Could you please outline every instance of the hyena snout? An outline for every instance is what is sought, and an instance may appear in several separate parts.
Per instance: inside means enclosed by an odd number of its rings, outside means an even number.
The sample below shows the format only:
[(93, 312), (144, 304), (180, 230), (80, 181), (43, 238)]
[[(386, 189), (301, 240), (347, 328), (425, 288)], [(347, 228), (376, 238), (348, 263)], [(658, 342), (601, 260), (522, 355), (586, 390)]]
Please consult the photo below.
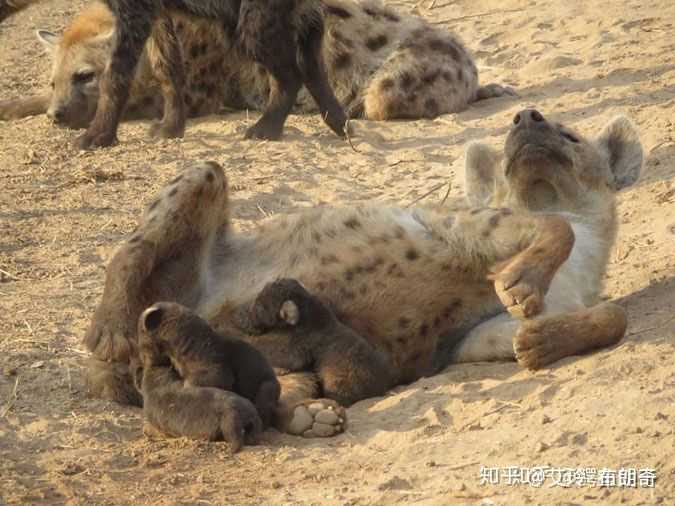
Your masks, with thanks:
[(547, 126), (547, 122), (541, 113), (535, 109), (526, 109), (519, 112), (513, 118), (513, 129), (520, 129), (541, 128)]
[(55, 108), (49, 108), (46, 114), (49, 119), (55, 124), (61, 125), (65, 123), (66, 117), (66, 109), (62, 107)]

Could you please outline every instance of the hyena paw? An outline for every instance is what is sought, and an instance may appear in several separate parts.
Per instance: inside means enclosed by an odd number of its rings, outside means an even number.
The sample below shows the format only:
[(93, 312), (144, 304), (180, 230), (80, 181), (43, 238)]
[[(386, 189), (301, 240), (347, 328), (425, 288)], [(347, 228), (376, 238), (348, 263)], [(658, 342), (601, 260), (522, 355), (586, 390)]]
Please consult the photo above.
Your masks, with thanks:
[(153, 122), (150, 127), (148, 133), (150, 137), (167, 139), (174, 138), (181, 138), (184, 136), (185, 130), (184, 126), (179, 125), (175, 124), (166, 124), (163, 122)]
[(261, 118), (258, 122), (248, 129), (245, 134), (245, 139), (274, 140), (278, 140), (281, 138), (283, 129), (283, 124), (278, 124), (272, 121), (267, 121)]
[(96, 358), (106, 361), (127, 361), (134, 352), (133, 340), (135, 335), (135, 326), (126, 312), (102, 305), (97, 309), (84, 339), (85, 346)]
[(532, 370), (539, 369), (561, 358), (555, 345), (555, 341), (546, 331), (546, 327), (545, 320), (529, 320), (522, 322), (519, 329), (514, 338), (513, 342), (514, 350), (517, 362), (523, 367)]
[(85, 150), (93, 149), (99, 147), (106, 147), (111, 146), (117, 143), (117, 139), (115, 133), (103, 132), (94, 132), (90, 133), (88, 129), (87, 131), (76, 138), (75, 145), (78, 149)]
[(511, 315), (517, 318), (529, 318), (539, 313), (543, 310), (545, 294), (547, 290), (547, 284), (541, 280), (536, 268), (521, 261), (516, 260), (501, 269), (490, 278), (494, 281), (495, 290), (499, 298)]
[(292, 418), (288, 426), (288, 433), (295, 435), (301, 435), (308, 438), (321, 437), (331, 437), (344, 431), (346, 424), (346, 410), (335, 401), (328, 399), (310, 399), (299, 403), (294, 407)]

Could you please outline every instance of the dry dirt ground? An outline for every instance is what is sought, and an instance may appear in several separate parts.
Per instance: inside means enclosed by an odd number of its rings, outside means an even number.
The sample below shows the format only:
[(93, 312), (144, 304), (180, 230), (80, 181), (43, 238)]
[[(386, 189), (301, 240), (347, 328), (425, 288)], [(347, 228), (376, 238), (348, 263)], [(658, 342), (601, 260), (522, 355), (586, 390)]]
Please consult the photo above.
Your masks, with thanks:
[[(190, 122), (184, 141), (149, 141), (144, 123), (123, 125), (117, 148), (82, 154), (69, 147), (75, 133), (52, 127), (44, 116), (0, 125), (0, 461), (0, 502), (116, 504), (509, 504), (675, 504), (675, 362), (673, 358), (675, 325), (675, 4), (670, 0), (580, 1), (517, 0), (392, 1), (400, 10), (412, 10), (459, 33), (479, 59), (483, 82), (498, 80), (519, 89), (520, 98), (491, 100), (433, 121), (355, 122), (357, 152), (333, 136), (317, 117), (290, 117), (283, 143), (242, 141), (243, 128), (255, 118), (242, 113)], [(512, 363), (463, 365), (351, 407), (348, 433), (328, 440), (308, 440), (268, 432), (262, 445), (231, 455), (226, 444), (204, 444), (184, 440), (150, 441), (142, 436), (140, 410), (87, 398), (83, 383), (81, 337), (101, 292), (105, 264), (116, 245), (131, 230), (144, 203), (188, 161), (199, 158), (215, 159), (225, 167), (235, 190), (233, 203), (236, 225), (249, 229), (269, 214), (286, 213), (321, 203), (392, 202), (406, 205), (448, 179), (460, 191), (463, 144), (477, 138), (499, 146), (515, 112), (528, 105), (590, 133), (620, 111), (633, 117), (641, 131), (647, 156), (644, 175), (638, 185), (620, 195), (620, 235), (607, 277), (606, 294), (628, 309), (631, 324), (621, 345), (587, 356), (569, 358), (533, 374)], [(0, 98), (29, 93), (46, 84), (48, 61), (32, 32), (38, 27), (60, 29), (80, 6), (81, 1), (53, 0), (50, 5), (36, 6), (0, 26)], [(481, 467), (653, 468), (658, 478), (654, 488), (555, 486), (554, 475), (540, 488), (505, 483), (481, 484)], [(443, 189), (426, 198), (441, 199)]]

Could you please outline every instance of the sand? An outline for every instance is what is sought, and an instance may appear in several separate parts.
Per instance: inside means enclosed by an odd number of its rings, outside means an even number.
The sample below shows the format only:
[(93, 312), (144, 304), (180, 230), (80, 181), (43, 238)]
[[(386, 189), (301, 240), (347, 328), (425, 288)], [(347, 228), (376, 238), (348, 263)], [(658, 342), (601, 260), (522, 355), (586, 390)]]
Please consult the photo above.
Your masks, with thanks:
[[(675, 504), (675, 363), (673, 359), (675, 327), (675, 4), (670, 0), (565, 1), (479, 0), (390, 2), (403, 11), (414, 11), (458, 33), (478, 57), (482, 82), (497, 81), (517, 88), (521, 97), (490, 100), (432, 121), (354, 122), (356, 152), (332, 135), (316, 116), (291, 116), (282, 143), (242, 141), (243, 129), (258, 116), (241, 113), (190, 122), (184, 141), (154, 141), (146, 138), (147, 123), (124, 124), (119, 147), (83, 154), (70, 147), (75, 132), (56, 129), (43, 116), (0, 125), (0, 503), (173, 504), (439, 504), (612, 504)], [(328, 440), (308, 440), (268, 432), (262, 445), (231, 455), (226, 444), (199, 443), (180, 439), (152, 441), (142, 436), (140, 410), (87, 398), (83, 382), (81, 337), (102, 291), (104, 267), (115, 247), (132, 229), (144, 203), (188, 161), (205, 157), (223, 163), (232, 183), (235, 225), (248, 229), (269, 214), (282, 214), (323, 203), (390, 202), (407, 205), (447, 180), (460, 193), (464, 143), (478, 139), (499, 147), (515, 112), (534, 105), (544, 114), (592, 134), (617, 113), (627, 113), (639, 126), (647, 157), (641, 181), (620, 195), (620, 234), (606, 280), (606, 295), (628, 309), (630, 325), (625, 339), (617, 347), (581, 357), (571, 357), (535, 373), (520, 369), (515, 363), (462, 365), (349, 408), (350, 426), (345, 434)], [(36, 6), (0, 26), (0, 98), (36, 91), (46, 84), (49, 62), (32, 33), (38, 26), (59, 30), (79, 7), (81, 1), (53, 0), (50, 6)], [(597, 487), (582, 481), (562, 488), (554, 471), (542, 486), (509, 483), (504, 472), (497, 483), (481, 483), (481, 469), (507, 466), (655, 470), (655, 487)], [(438, 189), (426, 201), (442, 199), (445, 190)]]

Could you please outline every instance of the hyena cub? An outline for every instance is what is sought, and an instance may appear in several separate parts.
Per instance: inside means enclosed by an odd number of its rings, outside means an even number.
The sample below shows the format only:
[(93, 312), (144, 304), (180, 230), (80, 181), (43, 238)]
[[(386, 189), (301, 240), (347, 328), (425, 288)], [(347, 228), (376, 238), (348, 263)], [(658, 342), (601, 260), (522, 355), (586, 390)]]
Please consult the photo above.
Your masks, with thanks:
[[(383, 395), (392, 385), (389, 365), (384, 354), (378, 352), (359, 335), (341, 322), (323, 302), (309, 293), (296, 279), (281, 279), (267, 285), (250, 305), (243, 306), (233, 318), (234, 324), (253, 336), (273, 332), (275, 341), (272, 360), (278, 368), (293, 371), (302, 370), (312, 364), (314, 371), (323, 378), (321, 384), (323, 395), (338, 402), (343, 406), (348, 406), (361, 399)], [(359, 389), (352, 388), (356, 384), (360, 385)]]
[(142, 339), (149, 340), (170, 358), (171, 363), (187, 386), (213, 387), (234, 392), (254, 403), (265, 428), (272, 424), (280, 393), (280, 387), (273, 370), (261, 353), (244, 341), (216, 333), (206, 322), (187, 308), (179, 304), (163, 302), (155, 304), (143, 312), (139, 320), (138, 332)]
[(265, 110), (258, 122), (247, 131), (246, 138), (277, 139), (281, 136), (283, 125), (295, 102), (303, 82), (316, 101), (323, 118), (333, 131), (343, 137), (346, 118), (342, 109), (328, 83), (321, 52), (321, 43), (324, 27), (321, 2), (317, 0), (270, 0), (263, 2), (256, 0), (177, 0), (167, 3), (157, 0), (104, 0), (115, 17), (115, 33), (110, 60), (101, 78), (99, 98), (94, 118), (87, 130), (78, 140), (78, 145), (83, 148), (111, 145), (115, 140), (117, 127), (127, 100), (138, 60), (151, 33), (159, 54), (155, 70), (164, 100), (164, 114), (159, 131), (168, 136), (182, 135), (185, 121), (185, 106), (183, 97), (185, 80), (181, 51), (169, 15), (173, 13), (212, 19), (222, 24), (237, 53), (262, 66), (270, 75), (271, 89)]
[(139, 355), (141, 366), (140, 390), (143, 396), (144, 432), (149, 435), (155, 435), (217, 441), (223, 440), (229, 443), (233, 452), (237, 451), (245, 444), (256, 444), (263, 429), (261, 420), (254, 406), (246, 399), (234, 393), (216, 388), (203, 387), (187, 385), (172, 366), (168, 356), (159, 349), (151, 335), (140, 333), (139, 338)]

